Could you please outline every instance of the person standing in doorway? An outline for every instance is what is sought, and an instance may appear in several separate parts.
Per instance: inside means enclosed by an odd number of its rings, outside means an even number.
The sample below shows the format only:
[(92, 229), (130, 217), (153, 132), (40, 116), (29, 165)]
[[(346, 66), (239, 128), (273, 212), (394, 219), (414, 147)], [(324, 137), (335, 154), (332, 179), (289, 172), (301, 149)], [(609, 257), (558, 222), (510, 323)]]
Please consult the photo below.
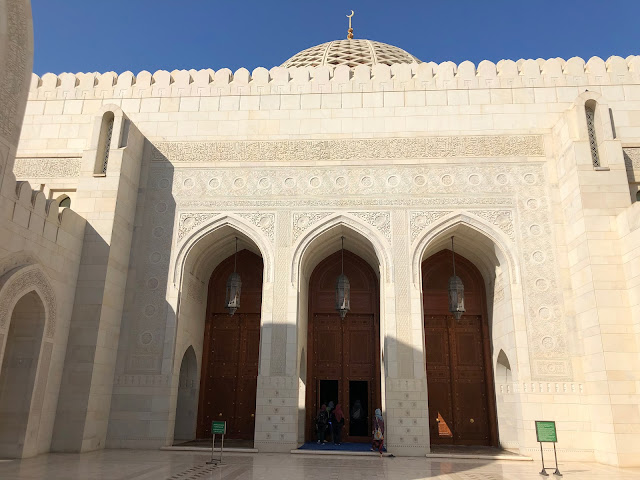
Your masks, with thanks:
[(316, 419), (317, 437), (317, 443), (320, 444), (326, 442), (325, 438), (326, 434), (326, 431), (329, 419), (327, 409), (325, 404), (322, 404), (319, 412)]
[(375, 409), (375, 416), (373, 424), (373, 438), (371, 451), (378, 450), (381, 457), (384, 444), (384, 436), (385, 426), (381, 411), (380, 409)]
[(332, 443), (335, 443), (334, 435), (333, 422), (332, 424), (333, 416), (333, 411), (335, 407), (334, 403), (331, 399), (327, 405), (327, 412), (329, 420), (328, 426), (327, 428), (330, 434)]
[(333, 430), (333, 439), (335, 445), (341, 445), (341, 437), (342, 431), (345, 421), (343, 412), (340, 404), (337, 404), (331, 415), (331, 422)]

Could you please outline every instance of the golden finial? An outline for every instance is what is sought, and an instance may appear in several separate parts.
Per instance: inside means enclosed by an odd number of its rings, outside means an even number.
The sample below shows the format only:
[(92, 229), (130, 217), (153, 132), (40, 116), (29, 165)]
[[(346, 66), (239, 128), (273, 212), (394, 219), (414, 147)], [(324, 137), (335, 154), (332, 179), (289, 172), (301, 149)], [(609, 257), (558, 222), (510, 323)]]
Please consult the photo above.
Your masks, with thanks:
[(354, 12), (355, 11), (351, 10), (351, 14), (346, 16), (349, 18), (349, 27), (348, 32), (347, 39), (353, 39), (354, 35), (353, 36), (352, 20), (353, 15), (354, 17)]

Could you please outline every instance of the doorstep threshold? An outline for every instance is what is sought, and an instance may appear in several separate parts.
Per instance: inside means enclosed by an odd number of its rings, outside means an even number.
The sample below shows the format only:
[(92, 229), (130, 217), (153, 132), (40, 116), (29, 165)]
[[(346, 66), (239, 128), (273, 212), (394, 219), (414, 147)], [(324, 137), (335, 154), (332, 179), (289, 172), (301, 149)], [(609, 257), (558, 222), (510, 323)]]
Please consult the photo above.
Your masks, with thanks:
[[(188, 446), (166, 446), (160, 448), (160, 450), (169, 451), (183, 451), (206, 452), (212, 452), (212, 447)], [(258, 449), (254, 448), (239, 448), (227, 447), (229, 448), (224, 448), (224, 452), (235, 453), (258, 453)], [(221, 451), (219, 447), (213, 448), (213, 452), (219, 452)]]
[(523, 461), (533, 461), (533, 458), (526, 456), (507, 452), (493, 453), (477, 453), (440, 452), (436, 453), (427, 453), (426, 458), (459, 459), (491, 460)]
[[(341, 450), (301, 449), (295, 449), (290, 452), (291, 454), (308, 455), (321, 455), (344, 456), (371, 456), (378, 457), (381, 455), (379, 453), (370, 451), (345, 451)], [(388, 452), (383, 452), (382, 456), (388, 457), (393, 455)]]

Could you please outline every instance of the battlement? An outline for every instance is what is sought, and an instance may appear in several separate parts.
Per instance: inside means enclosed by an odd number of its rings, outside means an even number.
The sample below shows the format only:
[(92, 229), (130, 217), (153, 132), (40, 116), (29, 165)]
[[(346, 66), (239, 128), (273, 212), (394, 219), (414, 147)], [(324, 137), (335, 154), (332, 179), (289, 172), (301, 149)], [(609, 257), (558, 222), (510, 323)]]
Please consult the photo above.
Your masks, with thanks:
[(456, 66), (454, 62), (386, 65), (378, 63), (372, 67), (363, 65), (353, 68), (343, 65), (335, 67), (275, 67), (269, 70), (260, 66), (250, 73), (245, 67), (233, 72), (226, 68), (220, 69), (157, 71), (153, 73), (142, 71), (136, 75), (128, 71), (119, 75), (113, 72), (99, 73), (63, 73), (59, 75), (48, 73), (40, 77), (33, 74), (29, 96), (30, 100), (63, 99), (164, 97), (317, 93), (323, 93), (452, 89), (473, 89), (627, 84), (640, 83), (640, 55), (626, 57), (611, 56), (606, 61), (594, 56), (586, 62), (577, 56), (567, 60), (560, 58), (529, 60), (501, 60), (496, 64), (486, 60), (476, 66), (467, 60)]
[(12, 218), (13, 222), (42, 236), (46, 239), (56, 243), (69, 245), (68, 240), (72, 236), (77, 241), (82, 239), (84, 234), (85, 220), (69, 208), (60, 208), (57, 199), (47, 199), (42, 191), (33, 189), (28, 181), (15, 181), (15, 195), (13, 199), (14, 204)]

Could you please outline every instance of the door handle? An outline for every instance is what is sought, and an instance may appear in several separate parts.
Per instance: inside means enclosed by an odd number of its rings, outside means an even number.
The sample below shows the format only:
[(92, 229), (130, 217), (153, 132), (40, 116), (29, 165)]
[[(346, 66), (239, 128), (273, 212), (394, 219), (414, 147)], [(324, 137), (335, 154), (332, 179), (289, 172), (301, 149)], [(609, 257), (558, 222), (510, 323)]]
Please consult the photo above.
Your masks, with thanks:
[(251, 414), (251, 417), (254, 418), (255, 416), (255, 414)]

